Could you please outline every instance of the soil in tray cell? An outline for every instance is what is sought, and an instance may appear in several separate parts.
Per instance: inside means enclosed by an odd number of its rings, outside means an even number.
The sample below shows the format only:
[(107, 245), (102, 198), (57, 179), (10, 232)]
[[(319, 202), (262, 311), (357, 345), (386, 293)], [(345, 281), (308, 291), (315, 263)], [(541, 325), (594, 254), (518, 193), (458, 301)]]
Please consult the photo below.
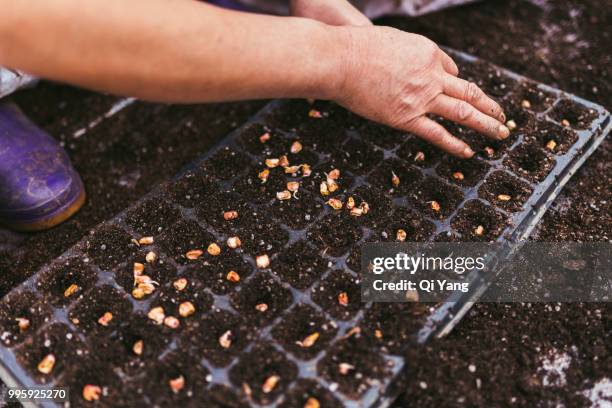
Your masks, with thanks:
[(362, 225), (374, 228), (385, 225), (389, 220), (393, 211), (393, 204), (390, 198), (379, 188), (371, 186), (361, 186), (355, 190), (352, 194), (347, 194), (347, 198), (352, 196), (355, 202), (355, 207), (360, 207), (363, 203), (367, 203), (368, 209), (367, 213), (360, 216), (356, 216), (350, 215), (358, 225)]
[[(513, 99), (502, 99), (500, 102), (506, 116), (506, 125), (511, 130), (511, 134), (528, 134), (532, 132), (536, 122), (535, 115), (522, 106), (520, 101), (516, 101)], [(510, 136), (508, 139), (513, 140)]]
[(462, 241), (492, 241), (499, 237), (507, 225), (507, 221), (504, 216), (495, 211), (494, 209), (478, 200), (472, 200), (467, 202), (452, 221), (452, 227), (462, 235)]
[(149, 236), (156, 235), (162, 232), (169, 226), (176, 222), (180, 218), (180, 214), (178, 210), (172, 207), (167, 203), (158, 198), (152, 198), (146, 200), (134, 208), (128, 211), (125, 218), (125, 222), (135, 231), (145, 236)]
[(212, 258), (206, 251), (209, 245), (217, 240), (212, 235), (201, 227), (194, 221), (180, 220), (169, 227), (157, 240), (157, 242), (166, 254), (176, 261), (180, 263), (196, 262), (197, 261), (187, 259), (186, 255), (188, 251), (197, 250), (201, 250), (204, 252), (200, 260)]
[(208, 312), (211, 308), (213, 303), (213, 299), (211, 295), (203, 291), (202, 285), (198, 283), (193, 279), (188, 279), (188, 285), (178, 291), (174, 284), (171, 284), (159, 289), (159, 296), (151, 302), (151, 308), (156, 307), (162, 307), (166, 316), (172, 316), (180, 320), (179, 330), (193, 323), (194, 319)]
[(288, 351), (298, 358), (304, 360), (308, 360), (317, 356), (320, 351), (326, 348), (329, 343), (334, 337), (337, 331), (336, 327), (321, 314), (312, 307), (304, 304), (299, 304), (290, 311), (277, 326), (273, 329), (272, 333), (275, 339)]
[(401, 207), (396, 209), (389, 224), (385, 225), (380, 234), (382, 241), (389, 242), (397, 241), (398, 242), (424, 242), (431, 236), (436, 229), (434, 223), (425, 219), (415, 211), (405, 207)]
[(307, 239), (327, 255), (336, 257), (344, 254), (356, 243), (361, 239), (363, 233), (362, 229), (348, 213), (343, 209), (330, 214), (317, 221), (315, 225), (308, 230), (307, 235)]
[(209, 196), (206, 200), (202, 200), (197, 206), (197, 215), (200, 221), (204, 221), (219, 231), (228, 231), (242, 222), (252, 216), (253, 210), (247, 204), (246, 199), (235, 193), (225, 191)]
[(85, 345), (79, 340), (78, 336), (74, 333), (65, 324), (55, 323), (42, 330), (39, 334), (30, 337), (17, 352), (17, 360), (36, 381), (42, 383), (46, 383), (57, 378), (69, 367), (78, 366), (89, 353)]
[(416, 188), (412, 196), (410, 197), (415, 206), (423, 211), (427, 215), (431, 217), (440, 219), (448, 217), (454, 211), (463, 199), (463, 193), (456, 187), (447, 184), (433, 177), (427, 177), (422, 182), (420, 186)]
[(518, 106), (524, 106), (531, 111), (540, 113), (550, 108), (556, 99), (556, 95), (539, 88), (537, 84), (529, 81), (525, 81), (520, 83), (511, 96), (511, 100)]
[(238, 253), (230, 252), (230, 253), (190, 265), (185, 272), (183, 277), (191, 283), (200, 281), (205, 288), (209, 288), (214, 293), (219, 295), (228, 293), (241, 285), (252, 273), (253, 269), (251, 265), (241, 257)]
[(362, 248), (369, 243), (374, 243), (381, 242), (381, 237), (381, 233), (375, 232), (367, 238), (359, 245), (354, 246), (350, 253), (348, 255), (346, 259), (346, 265), (353, 271), (358, 274), (360, 273), (361, 269), (361, 256)]
[(259, 404), (268, 404), (276, 400), (278, 396), (285, 393), (290, 383), (296, 378), (298, 370), (295, 364), (290, 361), (272, 346), (261, 342), (248, 352), (242, 354), (238, 363), (230, 369), (229, 377), (231, 382), (237, 387), (241, 387), (244, 394), (251, 397), (253, 401)]
[(359, 279), (344, 271), (340, 270), (332, 270), (327, 277), (311, 290), (312, 298), (319, 305), (330, 315), (334, 318), (342, 320), (349, 320), (358, 312), (361, 307), (361, 295)]
[(462, 159), (450, 158), (443, 162), (437, 167), (436, 171), (438, 175), (448, 181), (449, 183), (467, 187), (473, 187), (482, 180), (490, 167), (487, 163), (476, 158), (466, 160)]
[(321, 377), (330, 382), (338, 384), (339, 391), (351, 398), (357, 399), (369, 388), (371, 383), (384, 377), (388, 373), (388, 368), (385, 361), (379, 353), (374, 352), (367, 341), (359, 333), (355, 333), (346, 338), (340, 340), (329, 349), (325, 357), (318, 362), (317, 367), (318, 372)]
[(126, 321), (130, 314), (132, 307), (125, 294), (109, 285), (105, 285), (100, 287), (95, 287), (88, 292), (82, 295), (81, 299), (69, 310), (69, 317), (74, 325), (80, 328), (86, 333), (96, 332), (99, 333), (106, 333), (110, 332)]
[(361, 174), (369, 172), (384, 160), (384, 152), (381, 150), (361, 140), (350, 138), (332, 154), (332, 158), (339, 167), (340, 170), (346, 169)]
[[(266, 113), (264, 116), (266, 124), (270, 126), (272, 130), (279, 129), (286, 131), (294, 130), (308, 118), (308, 113), (311, 108), (307, 102), (303, 100), (290, 100), (271, 112)], [(314, 121), (317, 118), (309, 118)]]
[(317, 280), (318, 280), (327, 269), (328, 261), (320, 256), (319, 251), (311, 247), (304, 241), (300, 240), (285, 251), (279, 254), (278, 258), (272, 261), (272, 272), (279, 276), (285, 282), (298, 289), (305, 289), (311, 286)]
[(252, 123), (243, 128), (237, 138), (237, 144), (250, 154), (257, 155), (267, 155), (272, 152), (281, 150), (286, 141), (282, 136), (272, 132), (269, 128), (262, 124), (258, 123)]
[(235, 235), (239, 237), (241, 241), (241, 246), (244, 252), (254, 257), (263, 254), (272, 255), (279, 252), (282, 248), (289, 240), (289, 233), (264, 213), (268, 211), (265, 209), (259, 209), (250, 213), (239, 222), (239, 226), (231, 231), (231, 235)]
[(132, 240), (133, 238), (127, 232), (120, 228), (112, 225), (103, 225), (95, 230), (95, 232), (86, 239), (85, 246), (85, 251), (91, 260), (102, 269), (109, 270), (130, 258), (136, 256), (138, 247)]
[(201, 168), (206, 175), (223, 180), (229, 180), (241, 174), (251, 163), (250, 159), (242, 153), (236, 151), (229, 147), (225, 147), (217, 152), (208, 160), (202, 164)]
[(364, 139), (384, 149), (393, 150), (406, 140), (407, 136), (406, 133), (386, 126), (373, 122), (367, 122), (359, 128), (356, 132)]
[(230, 387), (216, 384), (206, 390), (203, 397), (199, 402), (201, 407), (212, 408), (246, 408), (249, 406), (244, 399), (235, 394)]
[(0, 333), (2, 333), (0, 340), (2, 344), (8, 347), (12, 347), (20, 343), (28, 337), (35, 333), (50, 316), (52, 312), (48, 304), (42, 302), (39, 297), (32, 292), (27, 291), (25, 292), (13, 292), (4, 297), (0, 304)]
[(251, 322), (259, 326), (264, 326), (270, 323), (290, 306), (293, 300), (293, 297), (290, 291), (263, 272), (258, 272), (252, 279), (243, 286), (239, 292), (231, 294), (231, 303), (234, 308)]
[(523, 205), (527, 200), (531, 194), (532, 190), (527, 183), (524, 182), (504, 171), (497, 171), (489, 175), (479, 190), (479, 196), (487, 200), (494, 205), (507, 211), (512, 212), (516, 212), (521, 210)]
[(517, 147), (504, 159), (504, 164), (510, 168), (516, 174), (524, 178), (535, 182), (542, 181), (550, 172), (554, 168), (555, 162), (554, 157), (536, 144), (532, 142)]
[(129, 262), (125, 265), (117, 268), (114, 273), (114, 277), (117, 283), (122, 286), (126, 293), (131, 294), (133, 289), (137, 286), (134, 275), (135, 262), (140, 263), (144, 265), (144, 270), (141, 275), (147, 276), (154, 282), (156, 287), (162, 285), (162, 286), (173, 281), (177, 275), (177, 270), (173, 265), (163, 259), (158, 259), (154, 262), (149, 263), (144, 260), (145, 259), (144, 255), (134, 259), (134, 262)]
[[(243, 200), (247, 200), (256, 204), (266, 204), (276, 199), (276, 193), (287, 189), (287, 182), (291, 179), (285, 175), (283, 170), (277, 168), (271, 169), (267, 169), (268, 175), (263, 179), (259, 176), (260, 172), (265, 170), (267, 166), (259, 166), (261, 167), (249, 169), (249, 173), (239, 178), (234, 185), (233, 191), (239, 195)], [(205, 201), (201, 201), (204, 205), (210, 198)]]
[(535, 140), (535, 143), (542, 148), (556, 155), (561, 155), (566, 153), (569, 149), (578, 139), (577, 133), (569, 127), (564, 127), (548, 121), (538, 122), (532, 135), (528, 137), (529, 142)]
[(271, 213), (276, 219), (287, 226), (292, 229), (299, 230), (303, 229), (312, 223), (322, 212), (324, 204), (315, 199), (314, 195), (305, 191), (298, 190), (294, 198), (287, 200), (273, 200), (271, 207)]
[[(331, 160), (316, 167), (312, 170), (312, 175), (306, 178), (302, 178), (301, 182), (302, 188), (313, 194), (313, 196), (319, 197), (322, 201), (326, 201), (330, 197), (340, 194), (351, 188), (355, 177), (346, 170), (342, 166), (338, 161)], [(320, 187), (322, 182), (327, 182), (328, 176), (333, 170), (339, 171), (339, 175), (337, 179), (334, 180), (338, 187), (337, 191), (330, 192), (329, 196), (321, 196)]]
[(562, 99), (556, 104), (548, 115), (553, 119), (562, 124), (571, 128), (580, 130), (588, 128), (593, 120), (597, 117), (597, 113), (593, 110), (580, 106), (568, 99)]
[(423, 168), (427, 168), (434, 167), (440, 160), (443, 155), (442, 151), (441, 151), (432, 145), (416, 137), (412, 136), (395, 152), (399, 159), (416, 166)]
[(281, 408), (305, 407), (307, 408), (320, 406), (321, 407), (337, 407), (341, 406), (341, 402), (325, 387), (313, 380), (307, 379), (299, 379), (287, 394), (286, 398), (280, 405)]
[(169, 193), (172, 200), (177, 203), (186, 208), (193, 208), (202, 202), (208, 200), (211, 195), (219, 191), (219, 187), (212, 178), (204, 173), (190, 171), (178, 180), (170, 184), (165, 188)]
[(256, 336), (256, 329), (242, 316), (219, 309), (215, 309), (193, 323), (183, 335), (181, 339), (179, 348), (193, 349), (192, 355), (203, 357), (216, 367), (224, 367), (230, 364)]
[(51, 265), (48, 271), (44, 272), (37, 282), (37, 288), (43, 292), (49, 295), (48, 299), (52, 304), (61, 306), (72, 302), (89, 289), (96, 283), (97, 277), (95, 272), (88, 263), (85, 263), (81, 257), (73, 257), (66, 259), (57, 261)]
[(394, 196), (398, 195), (403, 196), (408, 195), (423, 177), (421, 172), (407, 163), (406, 161), (394, 158), (384, 162), (371, 173), (367, 178), (368, 182), (372, 185)]
[(476, 83), (486, 94), (497, 98), (505, 95), (517, 86), (517, 82), (513, 79), (507, 76), (499, 69), (491, 66), (487, 63), (479, 61), (478, 62), (461, 64), (460, 71), (460, 77), (464, 78), (469, 81)]

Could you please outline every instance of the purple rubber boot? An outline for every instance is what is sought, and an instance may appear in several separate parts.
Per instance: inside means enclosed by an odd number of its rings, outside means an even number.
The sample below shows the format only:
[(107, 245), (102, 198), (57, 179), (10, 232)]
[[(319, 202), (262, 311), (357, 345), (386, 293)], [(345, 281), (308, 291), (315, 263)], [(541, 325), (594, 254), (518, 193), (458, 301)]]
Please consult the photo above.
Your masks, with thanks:
[(54, 139), (35, 125), (13, 104), (1, 103), (0, 108), (0, 223), (13, 229), (23, 231), (36, 231), (48, 229), (61, 223), (78, 211), (85, 201), (85, 193), (82, 181), (72, 166), (68, 155)]

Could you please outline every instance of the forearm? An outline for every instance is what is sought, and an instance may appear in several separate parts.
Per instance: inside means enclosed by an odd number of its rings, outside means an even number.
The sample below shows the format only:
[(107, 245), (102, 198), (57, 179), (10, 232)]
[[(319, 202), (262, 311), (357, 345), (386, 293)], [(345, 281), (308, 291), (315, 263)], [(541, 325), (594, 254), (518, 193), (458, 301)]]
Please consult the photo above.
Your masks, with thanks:
[(90, 88), (152, 100), (174, 102), (204, 102), (257, 98), (296, 97), (329, 98), (340, 77), (344, 47), (335, 28), (306, 19), (273, 17), (229, 11), (193, 1), (141, 0), (48, 0), (34, 4), (27, 0), (0, 0), (0, 64), (20, 69), (46, 78), (73, 83)]

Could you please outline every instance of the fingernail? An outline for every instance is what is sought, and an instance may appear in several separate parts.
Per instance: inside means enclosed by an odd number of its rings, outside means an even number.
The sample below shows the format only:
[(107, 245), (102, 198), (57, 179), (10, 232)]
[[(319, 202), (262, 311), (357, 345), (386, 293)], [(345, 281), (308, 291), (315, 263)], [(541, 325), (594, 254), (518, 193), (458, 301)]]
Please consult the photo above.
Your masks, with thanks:
[(510, 133), (510, 130), (504, 125), (500, 125), (498, 129), (499, 133), (501, 138), (504, 139), (508, 137)]
[(504, 113), (502, 112), (500, 116), (501, 122), (504, 123), (506, 122), (506, 117)]
[(470, 158), (474, 155), (474, 151), (469, 147), (466, 147), (463, 152), (463, 153), (466, 158)]

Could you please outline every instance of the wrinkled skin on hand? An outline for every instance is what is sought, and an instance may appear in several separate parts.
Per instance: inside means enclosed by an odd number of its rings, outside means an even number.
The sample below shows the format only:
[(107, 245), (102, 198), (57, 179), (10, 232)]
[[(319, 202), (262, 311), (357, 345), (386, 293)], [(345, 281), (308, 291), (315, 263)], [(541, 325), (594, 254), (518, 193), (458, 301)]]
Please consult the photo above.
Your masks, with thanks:
[(298, 17), (310, 18), (330, 25), (339, 26), (372, 26), (371, 21), (347, 0), (292, 0), (290, 6), (292, 15)]

